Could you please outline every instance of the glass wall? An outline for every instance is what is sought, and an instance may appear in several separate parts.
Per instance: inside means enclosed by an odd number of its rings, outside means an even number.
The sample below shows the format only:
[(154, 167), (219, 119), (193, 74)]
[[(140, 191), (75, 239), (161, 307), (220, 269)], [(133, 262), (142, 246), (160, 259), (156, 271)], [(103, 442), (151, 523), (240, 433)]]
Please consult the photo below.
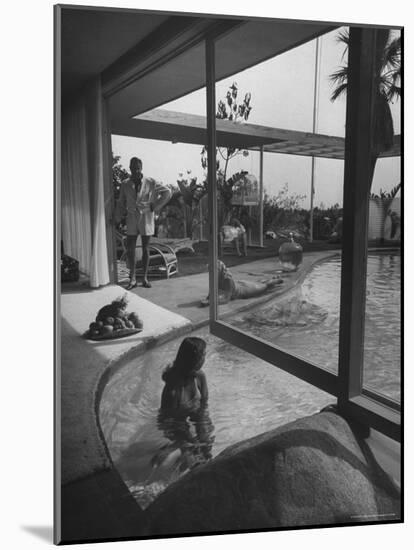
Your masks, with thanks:
[[(400, 419), (398, 411), (400, 376), (400, 268), (399, 243), (401, 239), (399, 172), (399, 116), (398, 95), (384, 89), (384, 80), (374, 73), (390, 53), (395, 79), (389, 65), (382, 67), (394, 88), (398, 88), (400, 64), (398, 48), (389, 46), (396, 34), (386, 30), (353, 28), (319, 33), (318, 40), (299, 41), (298, 45), (244, 71), (208, 85), (209, 148), (218, 152), (210, 164), (210, 205), (212, 225), (210, 262), (217, 267), (210, 273), (210, 325), (213, 333), (261, 358), (338, 397), (338, 404), (344, 415), (357, 418), (394, 439), (400, 439)], [(243, 46), (236, 32), (214, 44), (214, 64)], [(243, 200), (263, 205), (258, 248), (249, 238), (249, 229), (253, 224), (256, 205), (246, 205)], [(291, 40), (298, 30), (297, 23), (285, 23)], [(259, 151), (259, 162), (245, 166), (253, 151)], [(213, 64), (207, 66), (210, 79), (214, 76)], [(380, 90), (371, 88), (379, 81)]]
[[(337, 29), (218, 82), (215, 87), (217, 139), (218, 287), (218, 319), (237, 331), (270, 345), (282, 352), (275, 364), (284, 364), (286, 353), (298, 359), (302, 372), (314, 365), (337, 375), (338, 369), (340, 285), (341, 281), (343, 159), (329, 158), (330, 138), (343, 138), (346, 106), (344, 96), (331, 101), (332, 95), (338, 85), (332, 76), (346, 59), (346, 46), (337, 39), (347, 29)], [(228, 53), (230, 45), (236, 51), (239, 46), (237, 34), (231, 44), (229, 38), (217, 41), (215, 47), (216, 63)], [(328, 136), (325, 140), (326, 147), (317, 147), (309, 136), (314, 133)], [(285, 23), (286, 32), (294, 37), (297, 30), (296, 23)], [(227, 126), (236, 128), (229, 136), (224, 136), (222, 130)], [(274, 144), (278, 145), (277, 152), (270, 152)]]
[[(378, 158), (375, 164), (375, 171), (370, 192), (368, 231), (368, 247), (366, 289), (363, 385), (367, 393), (374, 392), (397, 402), (401, 399), (401, 236), (401, 194), (401, 157)], [(386, 142), (401, 134), (401, 101), (399, 95), (400, 80), (398, 73), (401, 61), (399, 49), (400, 32), (389, 31), (381, 73), (383, 80), (383, 91), (388, 94), (385, 104), (386, 109), (383, 119), (388, 115), (392, 124), (377, 126), (375, 140), (384, 154), (389, 146)]]

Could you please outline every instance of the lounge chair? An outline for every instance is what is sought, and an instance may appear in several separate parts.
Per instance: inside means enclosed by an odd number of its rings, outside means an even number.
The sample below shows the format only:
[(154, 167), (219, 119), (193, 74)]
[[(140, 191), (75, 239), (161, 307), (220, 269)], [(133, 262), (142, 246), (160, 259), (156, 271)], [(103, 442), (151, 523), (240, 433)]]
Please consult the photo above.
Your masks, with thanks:
[(176, 253), (181, 250), (186, 252), (195, 253), (194, 248), (194, 243), (198, 242), (188, 237), (186, 238), (165, 238), (153, 237), (150, 243), (156, 246), (159, 244), (163, 244), (167, 245)]
[[(178, 272), (178, 262), (177, 257), (173, 249), (168, 245), (158, 241), (155, 243), (150, 243), (148, 246), (150, 257), (148, 272), (149, 275), (170, 277)], [(117, 231), (116, 232), (117, 249), (120, 254), (119, 262), (126, 261), (127, 256), (126, 247), (126, 236)], [(136, 249), (136, 269), (137, 273), (142, 272), (142, 246), (138, 239)]]

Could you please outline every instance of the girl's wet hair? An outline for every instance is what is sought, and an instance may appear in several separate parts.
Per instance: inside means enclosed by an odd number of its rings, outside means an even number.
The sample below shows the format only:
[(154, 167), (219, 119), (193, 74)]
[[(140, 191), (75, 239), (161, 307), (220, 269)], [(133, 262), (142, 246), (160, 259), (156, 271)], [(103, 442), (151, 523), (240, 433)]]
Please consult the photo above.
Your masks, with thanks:
[(132, 157), (130, 160), (130, 168), (135, 165), (138, 164), (141, 166), (142, 169), (143, 164), (141, 159), (137, 157)]
[(173, 365), (164, 372), (163, 377), (164, 381), (171, 381), (175, 378), (185, 377), (198, 370), (201, 368), (206, 348), (206, 343), (203, 339), (196, 337), (187, 337), (182, 342), (177, 353), (177, 355)]

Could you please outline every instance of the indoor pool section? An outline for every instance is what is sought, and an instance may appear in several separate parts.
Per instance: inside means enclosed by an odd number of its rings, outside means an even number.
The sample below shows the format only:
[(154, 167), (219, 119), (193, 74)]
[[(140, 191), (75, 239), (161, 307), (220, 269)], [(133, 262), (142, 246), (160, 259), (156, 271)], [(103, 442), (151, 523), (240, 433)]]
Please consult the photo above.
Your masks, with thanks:
[(333, 397), (269, 364), (211, 335), (206, 327), (192, 334), (206, 339), (207, 353), (204, 369), (207, 377), (209, 392), (209, 408), (201, 418), (186, 421), (162, 420), (158, 415), (163, 384), (161, 374), (166, 365), (174, 359), (182, 338), (154, 349), (131, 361), (110, 380), (104, 391), (100, 406), (100, 422), (113, 462), (138, 503), (144, 508), (175, 479), (198, 464), (205, 462), (233, 444), (277, 427), (285, 423), (310, 414), (316, 413), (323, 407), (335, 401)]

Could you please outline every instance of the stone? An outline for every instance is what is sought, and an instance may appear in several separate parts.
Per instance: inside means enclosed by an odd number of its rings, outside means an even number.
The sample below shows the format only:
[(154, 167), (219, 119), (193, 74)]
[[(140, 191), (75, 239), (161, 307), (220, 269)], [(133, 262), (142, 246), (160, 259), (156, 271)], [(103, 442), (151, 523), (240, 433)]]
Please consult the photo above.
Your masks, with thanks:
[(400, 491), (385, 471), (379, 466), (366, 442), (350, 426), (344, 419), (334, 412), (323, 412), (303, 418), (228, 448), (210, 462), (193, 470), (170, 486), (147, 509), (148, 535), (159, 535), (270, 529), (300, 526), (323, 525), (400, 519)]

